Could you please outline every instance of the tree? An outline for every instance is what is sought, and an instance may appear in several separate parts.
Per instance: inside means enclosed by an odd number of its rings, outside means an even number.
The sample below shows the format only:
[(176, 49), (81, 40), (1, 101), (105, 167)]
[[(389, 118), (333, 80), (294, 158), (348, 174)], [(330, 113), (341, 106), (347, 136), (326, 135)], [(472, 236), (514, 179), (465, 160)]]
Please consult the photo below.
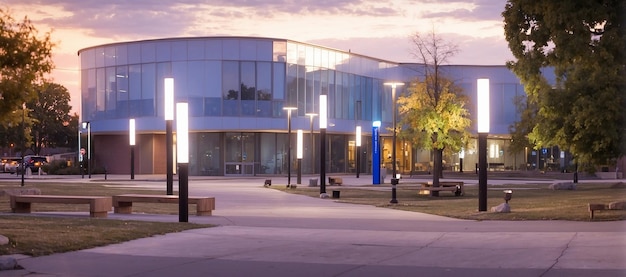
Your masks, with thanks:
[[(577, 163), (600, 164), (611, 163), (626, 154), (626, 52), (626, 33), (625, 28), (626, 2), (619, 0), (603, 0), (597, 1), (575, 0), (565, 3), (557, 1), (509, 0), (503, 13), (505, 34), (511, 51), (517, 60), (506, 63), (520, 79), (525, 88), (530, 106), (538, 110), (534, 116), (522, 117), (523, 124), (533, 126), (526, 136), (535, 146), (548, 145), (557, 145), (573, 154)], [(543, 70), (555, 70), (556, 84), (549, 84), (542, 75)]]
[[(424, 149), (433, 150), (434, 154), (433, 165), (433, 186), (438, 187), (442, 171), (443, 151), (458, 152), (466, 142), (469, 135), (467, 129), (470, 125), (469, 113), (465, 107), (467, 100), (462, 94), (462, 89), (446, 76), (442, 69), (442, 64), (446, 62), (448, 58), (458, 52), (456, 45), (447, 43), (433, 31), (424, 37), (418, 33), (413, 35), (412, 40), (416, 47), (415, 57), (422, 63), (423, 78), (415, 78), (408, 87), (406, 96), (399, 96), (398, 101), (398, 110), (401, 115), (400, 121), (402, 128), (399, 136), (410, 141)], [(438, 191), (431, 191), (431, 195), (438, 196)]]
[(70, 99), (70, 94), (68, 90), (61, 85), (53, 83), (45, 83), (36, 90), (38, 95), (37, 100), (27, 103), (27, 108), (31, 110), (31, 116), (34, 120), (31, 130), (33, 141), (31, 148), (38, 155), (41, 151), (42, 147), (54, 148), (55, 147), (68, 147), (73, 137), (77, 137), (78, 120), (72, 123), (72, 116), (70, 116), (71, 106), (69, 105)]
[[(21, 110), (23, 103), (31, 101), (36, 98), (34, 91), (34, 86), (43, 83), (45, 75), (52, 70), (53, 64), (51, 56), (53, 44), (50, 40), (50, 34), (46, 33), (42, 38), (38, 38), (38, 33), (36, 29), (26, 17), (20, 22), (16, 22), (10, 15), (8, 11), (0, 9), (0, 100), (0, 118), (6, 118), (12, 112)], [(4, 125), (10, 122), (2, 120)]]

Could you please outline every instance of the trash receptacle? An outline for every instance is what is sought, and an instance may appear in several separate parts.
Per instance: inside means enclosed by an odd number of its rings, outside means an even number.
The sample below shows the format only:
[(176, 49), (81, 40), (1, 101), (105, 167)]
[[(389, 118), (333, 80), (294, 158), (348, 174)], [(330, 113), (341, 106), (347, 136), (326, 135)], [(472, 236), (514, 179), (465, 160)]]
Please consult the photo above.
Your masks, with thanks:
[(332, 193), (332, 198), (340, 198), (340, 191), (338, 190), (333, 190)]
[(309, 180), (309, 187), (316, 187), (318, 184), (318, 179), (316, 178), (312, 178), (310, 179)]

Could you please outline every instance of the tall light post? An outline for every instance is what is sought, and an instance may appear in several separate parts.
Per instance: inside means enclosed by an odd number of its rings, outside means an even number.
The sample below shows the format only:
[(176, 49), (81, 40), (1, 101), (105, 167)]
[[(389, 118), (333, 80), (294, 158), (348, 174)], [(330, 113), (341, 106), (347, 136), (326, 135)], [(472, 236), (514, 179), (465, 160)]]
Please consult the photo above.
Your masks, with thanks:
[(179, 168), (179, 222), (188, 222), (188, 167), (189, 159), (188, 132), (189, 128), (188, 117), (188, 103), (176, 103), (177, 135), (177, 160)]
[(356, 178), (359, 178), (360, 172), (360, 151), (362, 140), (361, 142), (362, 136), (361, 131), (361, 126), (356, 126), (356, 139), (355, 137), (356, 145)]
[(21, 174), (22, 172), (21, 179), (21, 185), (22, 187), (26, 184), (24, 184), (24, 180), (26, 169), (24, 162), (25, 142), (26, 138), (25, 136), (26, 132), (25, 125), (25, 121), (26, 105), (27, 104), (23, 103), (23, 114), (21, 128), (22, 126), (22, 143), (21, 160), (20, 164), (21, 166)]
[(166, 154), (166, 195), (173, 195), (173, 166), (174, 168), (173, 159), (173, 140), (172, 123), (174, 119), (174, 78), (164, 78), (164, 118), (166, 125), (166, 148), (165, 146)]
[(301, 166), (302, 168), (303, 148), (303, 132), (300, 128), (297, 131), (297, 164), (298, 168), (297, 173), (297, 184), (300, 185), (301, 183), (301, 177), (302, 173)]
[(459, 153), (459, 172), (462, 173), (463, 173), (463, 162), (465, 154), (465, 152), (463, 148), (462, 147)]
[(487, 211), (487, 137), (490, 127), (490, 118), (489, 109), (490, 105), (489, 92), (489, 79), (482, 78), (477, 80), (477, 129), (478, 133), (479, 169), (479, 211)]
[(284, 107), (283, 110), (286, 110), (288, 115), (288, 140), (287, 167), (288, 179), (287, 184), (287, 188), (291, 188), (291, 150), (292, 146), (291, 131), (291, 115), (292, 111), (298, 109), (295, 107)]
[(135, 133), (135, 119), (133, 118), (134, 119), (129, 119), (129, 143), (131, 152), (130, 153), (130, 179), (134, 181), (135, 175), (134, 168), (135, 144), (136, 140)]
[(327, 95), (320, 95), (319, 102), (320, 113), (319, 114), (320, 141), (320, 198), (327, 198), (328, 196), (326, 192), (325, 180), (326, 172), (325, 174), (326, 154), (326, 140), (327, 118)]
[(88, 170), (87, 168), (88, 174), (88, 178), (91, 179), (92, 166), (91, 159), (92, 161), (91, 142), (91, 133), (90, 128), (91, 130), (90, 124), (91, 126), (90, 121), (84, 121), (86, 122), (82, 122), (82, 125), (83, 129), (87, 129), (87, 142), (88, 146), (87, 151), (87, 164)]
[(313, 118), (319, 114), (316, 113), (306, 113), (305, 115), (309, 117), (310, 121), (310, 143), (311, 147), (308, 152), (310, 153), (310, 159), (311, 173), (315, 173), (315, 168), (314, 164), (315, 158), (314, 139), (313, 128)]
[(389, 202), (393, 204), (398, 203), (396, 196), (396, 188), (399, 181), (397, 177), (396, 170), (396, 111), (396, 87), (403, 85), (403, 83), (395, 82), (389, 82), (383, 84), (391, 86), (392, 92), (392, 118), (393, 122), (392, 147), (392, 176), (391, 180), (392, 190), (392, 198)]

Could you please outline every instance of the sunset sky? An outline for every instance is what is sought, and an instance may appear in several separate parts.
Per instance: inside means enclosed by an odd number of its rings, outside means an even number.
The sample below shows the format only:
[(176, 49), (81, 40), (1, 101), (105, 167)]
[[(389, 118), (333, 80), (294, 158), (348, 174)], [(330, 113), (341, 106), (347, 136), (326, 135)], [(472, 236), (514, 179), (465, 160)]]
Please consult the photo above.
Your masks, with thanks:
[(214, 36), (251, 36), (281, 38), (316, 44), (397, 62), (415, 62), (410, 36), (416, 32), (425, 33), (433, 30), (450, 42), (456, 43), (461, 51), (448, 62), (452, 64), (501, 65), (512, 58), (504, 37), (502, 14), (506, 0), (477, 0), (473, 1), (453, 0), (296, 0), (171, 0), (167, 1), (137, 0), (2, 0), (0, 6), (8, 11), (18, 20), (28, 17), (41, 34), (51, 31), (53, 40), (58, 45), (54, 50), (54, 60), (56, 67), (52, 75), (54, 81), (66, 87), (71, 93), (73, 110), (78, 112), (80, 107), (80, 83), (78, 50), (96, 45), (118, 42), (171, 37)]

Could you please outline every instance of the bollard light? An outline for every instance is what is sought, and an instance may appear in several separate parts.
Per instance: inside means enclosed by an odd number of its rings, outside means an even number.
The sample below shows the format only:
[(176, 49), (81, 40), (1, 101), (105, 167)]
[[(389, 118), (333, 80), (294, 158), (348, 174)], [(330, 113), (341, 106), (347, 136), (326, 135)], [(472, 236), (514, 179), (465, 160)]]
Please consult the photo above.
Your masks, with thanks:
[(327, 198), (328, 196), (326, 192), (326, 186), (325, 182), (326, 176), (325, 168), (326, 164), (326, 140), (327, 118), (327, 95), (320, 95), (319, 100), (319, 107), (320, 111), (319, 116), (320, 140), (320, 198)]
[(130, 168), (131, 180), (134, 180), (135, 175), (134, 172), (134, 153), (136, 141), (135, 126), (135, 119), (129, 119), (129, 143), (131, 152), (130, 155)]
[(174, 168), (173, 155), (173, 138), (172, 123), (174, 119), (174, 78), (164, 78), (164, 118), (166, 125), (166, 144), (165, 148), (166, 152), (166, 195), (173, 195), (173, 174)]
[(478, 133), (479, 169), (479, 211), (487, 211), (487, 136), (489, 132), (490, 124), (489, 105), (490, 107), (489, 92), (489, 79), (482, 78), (477, 80), (477, 97), (478, 101), (477, 106), (477, 121), (478, 119), (477, 128)]
[(504, 199), (507, 204), (511, 200), (512, 196), (512, 190), (505, 190), (503, 191), (504, 193)]

